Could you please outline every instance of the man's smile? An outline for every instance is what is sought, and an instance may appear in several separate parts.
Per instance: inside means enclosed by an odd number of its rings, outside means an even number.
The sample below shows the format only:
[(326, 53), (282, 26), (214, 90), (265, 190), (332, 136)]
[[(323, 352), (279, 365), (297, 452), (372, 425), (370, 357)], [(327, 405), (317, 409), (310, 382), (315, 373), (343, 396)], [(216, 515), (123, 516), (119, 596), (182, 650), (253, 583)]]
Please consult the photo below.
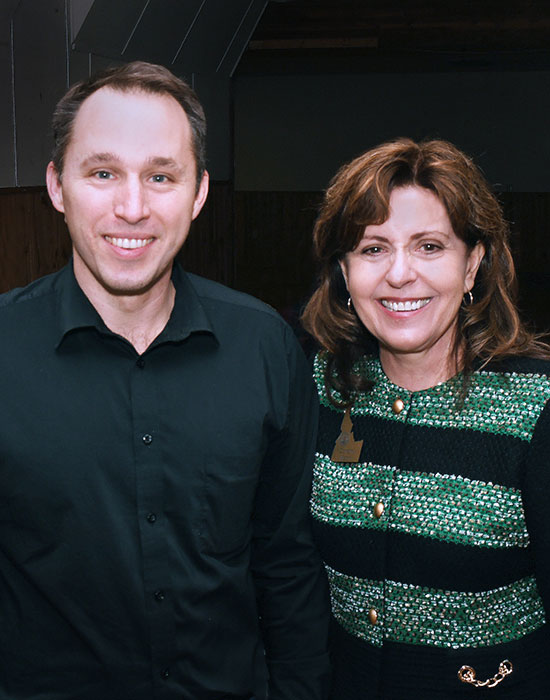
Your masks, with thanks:
[(143, 248), (153, 242), (154, 238), (148, 238), (142, 239), (138, 238), (112, 237), (107, 235), (103, 238), (109, 243), (117, 247), (125, 249), (132, 249)]

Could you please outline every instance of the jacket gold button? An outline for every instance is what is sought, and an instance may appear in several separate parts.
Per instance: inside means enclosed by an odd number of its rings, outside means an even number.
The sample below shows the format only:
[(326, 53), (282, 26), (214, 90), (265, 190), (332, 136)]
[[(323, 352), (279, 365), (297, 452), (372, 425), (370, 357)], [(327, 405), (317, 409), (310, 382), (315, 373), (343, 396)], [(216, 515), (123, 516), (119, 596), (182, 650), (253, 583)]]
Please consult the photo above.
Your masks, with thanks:
[(400, 414), (404, 408), (405, 407), (404, 403), (402, 399), (398, 398), (394, 402), (392, 406), (392, 409), (395, 414)]
[(382, 502), (378, 502), (374, 507), (374, 516), (378, 519), (383, 515), (385, 507), (383, 503)]
[(375, 608), (371, 608), (368, 613), (368, 617), (370, 624), (375, 625), (377, 624), (378, 618), (378, 614), (376, 609)]

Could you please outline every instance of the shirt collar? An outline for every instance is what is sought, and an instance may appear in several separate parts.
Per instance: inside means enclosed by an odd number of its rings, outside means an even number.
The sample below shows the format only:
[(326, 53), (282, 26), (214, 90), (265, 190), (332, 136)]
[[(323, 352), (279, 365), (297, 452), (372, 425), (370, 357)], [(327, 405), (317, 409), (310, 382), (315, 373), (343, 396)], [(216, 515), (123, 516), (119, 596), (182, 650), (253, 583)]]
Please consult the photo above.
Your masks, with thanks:
[(165, 328), (153, 344), (164, 342), (178, 342), (184, 340), (192, 334), (205, 332), (216, 336), (215, 331), (210, 318), (187, 274), (176, 261), (172, 273), (172, 281), (176, 291), (174, 307), (169, 320)]
[[(165, 328), (152, 344), (157, 345), (164, 342), (181, 342), (194, 333), (204, 332), (216, 335), (209, 317), (201, 301), (188, 276), (177, 262), (175, 261), (171, 278), (176, 291), (174, 306), (168, 322)], [(59, 339), (56, 347), (60, 346), (68, 334), (79, 329), (94, 328), (104, 334), (112, 334), (80, 287), (74, 275), (72, 260), (60, 273), (58, 280), (59, 300)]]
[(101, 332), (109, 332), (101, 318), (76, 281), (73, 270), (72, 260), (60, 273), (57, 281), (58, 301), (59, 339), (57, 344), (58, 348), (69, 333), (84, 328), (95, 328)]

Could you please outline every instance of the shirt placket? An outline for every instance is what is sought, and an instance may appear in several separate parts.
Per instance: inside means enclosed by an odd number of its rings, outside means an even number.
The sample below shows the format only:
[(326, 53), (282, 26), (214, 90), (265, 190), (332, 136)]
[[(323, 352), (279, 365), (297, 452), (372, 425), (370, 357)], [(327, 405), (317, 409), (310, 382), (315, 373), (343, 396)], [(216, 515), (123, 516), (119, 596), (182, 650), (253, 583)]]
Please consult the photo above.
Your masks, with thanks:
[(142, 551), (143, 589), (146, 613), (149, 620), (152, 680), (155, 700), (163, 700), (174, 696), (170, 690), (175, 670), (175, 634), (173, 596), (168, 560), (169, 554), (167, 546), (163, 488), (164, 484), (163, 437), (159, 419), (160, 414), (159, 395), (152, 357), (146, 353), (137, 359), (130, 375), (130, 388), (135, 464), (136, 496), (136, 511)]

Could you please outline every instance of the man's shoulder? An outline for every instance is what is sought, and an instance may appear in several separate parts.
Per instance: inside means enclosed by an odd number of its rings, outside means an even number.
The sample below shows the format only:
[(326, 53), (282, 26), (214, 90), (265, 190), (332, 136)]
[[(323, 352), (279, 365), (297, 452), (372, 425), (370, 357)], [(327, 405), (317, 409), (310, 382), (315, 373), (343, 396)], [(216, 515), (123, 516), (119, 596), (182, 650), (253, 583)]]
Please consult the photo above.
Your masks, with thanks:
[(187, 273), (188, 279), (211, 325), (211, 329), (219, 342), (226, 347), (237, 347), (240, 354), (248, 354), (265, 357), (269, 357), (273, 363), (281, 359), (303, 354), (294, 331), (277, 311), (267, 304), (245, 293), (236, 291), (216, 282), (191, 274)]
[(36, 280), (24, 287), (18, 287), (11, 290), (0, 295), (0, 316), (9, 316), (12, 311), (16, 311), (18, 315), (25, 312), (26, 309), (30, 310), (35, 308), (42, 312), (44, 311), (44, 306), (51, 302), (57, 291), (57, 284), (58, 280), (64, 273), (65, 268), (57, 272), (47, 275)]
[(16, 288), (0, 296), (0, 332), (2, 339), (1, 360), (18, 366), (22, 363), (36, 361), (47, 348), (54, 347), (58, 339), (59, 329), (58, 315), (59, 311), (59, 293), (61, 286), (62, 271), (36, 280), (24, 287)]
[(287, 325), (277, 311), (267, 304), (248, 294), (234, 290), (224, 285), (191, 273), (186, 273), (189, 280), (202, 303), (213, 309), (218, 309), (223, 313), (232, 312), (239, 315), (253, 315), (258, 314), (266, 319), (268, 323), (272, 322), (282, 326)]

